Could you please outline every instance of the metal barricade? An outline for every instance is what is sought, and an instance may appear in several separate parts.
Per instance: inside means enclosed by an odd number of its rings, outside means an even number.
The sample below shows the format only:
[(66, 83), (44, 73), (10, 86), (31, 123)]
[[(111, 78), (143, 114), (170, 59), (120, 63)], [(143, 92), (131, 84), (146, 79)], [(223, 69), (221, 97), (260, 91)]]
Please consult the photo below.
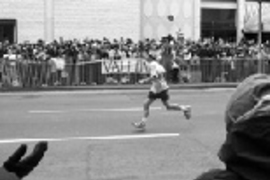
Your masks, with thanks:
[[(200, 68), (202, 75), (202, 82), (239, 82), (250, 75), (258, 72), (258, 60), (256, 59), (245, 57), (247, 58), (226, 58), (222, 59), (208, 58), (204, 58), (200, 59), (200, 64), (201, 62)], [(265, 64), (265, 68), (269, 70), (269, 65), (268, 61), (270, 60), (265, 59), (263, 63)], [(269, 73), (266, 70), (265, 73)]]
[[(137, 84), (139, 80), (146, 77), (150, 71), (146, 61), (142, 59), (133, 58), (118, 60), (107, 59), (99, 60), (84, 59), (78, 62), (71, 63), (62, 57), (60, 58), (54, 58), (44, 61), (33, 59), (25, 59), (19, 58), (15, 61), (11, 61), (7, 59), (1, 59), (0, 70), (0, 83), (1, 87), (6, 88), (18, 87), (23, 88), (37, 88), (51, 86), (75, 86), (111, 84)], [(258, 60), (250, 58), (222, 58), (218, 59), (210, 58), (198, 58), (187, 61), (179, 65), (179, 83), (198, 83), (221, 82), (239, 82), (248, 76), (257, 72)], [(266, 73), (270, 73), (270, 62), (268, 58), (263, 60), (265, 74)]]

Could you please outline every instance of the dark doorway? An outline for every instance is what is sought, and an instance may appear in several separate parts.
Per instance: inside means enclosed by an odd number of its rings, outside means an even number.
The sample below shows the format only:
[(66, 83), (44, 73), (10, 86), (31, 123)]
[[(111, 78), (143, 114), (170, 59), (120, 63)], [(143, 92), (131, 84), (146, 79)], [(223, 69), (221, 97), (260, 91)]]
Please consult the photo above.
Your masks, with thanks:
[(7, 42), (12, 43), (16, 42), (16, 33), (15, 35), (16, 27), (16, 20), (10, 20), (4, 19), (6, 20), (0, 19), (0, 42), (2, 42), (9, 41)]
[(236, 21), (235, 23), (236, 10), (230, 9), (202, 9), (201, 24), (201, 34), (202, 38), (209, 38), (213, 39), (214, 38), (216, 40), (220, 38), (224, 39), (225, 41), (234, 42), (236, 41)]
[[(244, 36), (246, 40), (252, 40), (257, 43), (258, 39), (258, 33), (244, 33)], [(268, 32), (263, 32), (262, 35), (262, 42), (265, 43), (265, 42), (270, 40), (270, 33)]]

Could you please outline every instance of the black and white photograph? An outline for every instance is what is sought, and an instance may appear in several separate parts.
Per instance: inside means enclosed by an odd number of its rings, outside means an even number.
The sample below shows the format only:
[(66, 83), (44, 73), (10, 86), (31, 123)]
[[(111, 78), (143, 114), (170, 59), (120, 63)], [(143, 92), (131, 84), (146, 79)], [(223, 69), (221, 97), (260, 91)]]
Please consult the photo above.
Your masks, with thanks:
[(0, 180), (270, 180), (270, 0), (0, 0)]

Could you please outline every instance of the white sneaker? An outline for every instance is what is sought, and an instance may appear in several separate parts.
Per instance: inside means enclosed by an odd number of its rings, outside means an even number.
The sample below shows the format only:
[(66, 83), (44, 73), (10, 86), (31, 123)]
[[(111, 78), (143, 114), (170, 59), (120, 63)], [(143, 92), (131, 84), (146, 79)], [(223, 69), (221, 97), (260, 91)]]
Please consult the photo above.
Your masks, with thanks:
[(141, 122), (134, 122), (131, 124), (135, 127), (139, 129), (141, 129), (145, 128), (146, 124), (144, 121), (139, 121)]
[(191, 106), (185, 106), (185, 109), (183, 111), (185, 117), (188, 121), (191, 117)]

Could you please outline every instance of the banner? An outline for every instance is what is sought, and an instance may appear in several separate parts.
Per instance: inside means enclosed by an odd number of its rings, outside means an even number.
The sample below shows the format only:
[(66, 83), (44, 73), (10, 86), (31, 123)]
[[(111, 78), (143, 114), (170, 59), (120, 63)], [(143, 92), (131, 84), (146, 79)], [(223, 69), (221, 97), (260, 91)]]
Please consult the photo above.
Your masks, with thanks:
[(149, 73), (149, 64), (146, 60), (142, 59), (128, 58), (129, 59), (115, 60), (103, 60), (101, 61), (102, 67), (102, 74), (112, 74), (117, 73), (121, 74), (126, 73), (139, 73), (144, 74)]
[(56, 69), (59, 70), (64, 70), (66, 64), (64, 59), (60, 58), (51, 58), (51, 62), (53, 62), (55, 66)]

